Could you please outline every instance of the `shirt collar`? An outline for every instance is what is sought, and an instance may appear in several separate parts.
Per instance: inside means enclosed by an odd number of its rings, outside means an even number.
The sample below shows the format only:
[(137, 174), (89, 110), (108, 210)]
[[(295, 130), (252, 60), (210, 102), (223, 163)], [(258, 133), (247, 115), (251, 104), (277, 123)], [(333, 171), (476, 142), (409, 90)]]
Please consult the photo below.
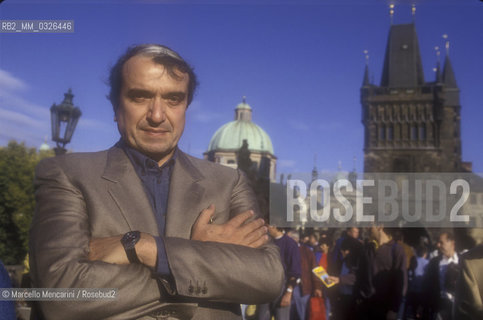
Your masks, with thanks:
[(457, 253), (456, 252), (452, 255), (454, 256), (449, 257), (443, 256), (441, 260), (441, 264), (448, 264), (453, 263), (458, 264), (459, 260)]
[(157, 162), (144, 154), (128, 145), (121, 138), (116, 145), (124, 150), (133, 165), (137, 170), (141, 170), (143, 174), (153, 170), (160, 171), (167, 167), (171, 167), (174, 163), (177, 158), (178, 154), (178, 147), (176, 147), (171, 158), (167, 161), (160, 167)]

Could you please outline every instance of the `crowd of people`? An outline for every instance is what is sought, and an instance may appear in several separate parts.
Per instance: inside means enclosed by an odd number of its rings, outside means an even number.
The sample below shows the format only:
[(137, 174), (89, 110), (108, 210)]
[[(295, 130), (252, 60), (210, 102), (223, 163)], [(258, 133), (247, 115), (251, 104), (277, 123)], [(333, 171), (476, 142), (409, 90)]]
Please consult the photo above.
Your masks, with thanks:
[[(320, 231), (308, 230), (300, 231), (269, 226), (269, 232), (280, 250), (286, 278), (284, 291), (278, 299), (269, 304), (257, 306), (256, 318), (263, 320), (273, 319), (278, 320), (306, 320), (399, 319), (438, 319), (442, 320), (465, 319), (483, 319), (481, 301), (476, 301), (481, 294), (473, 287), (479, 283), (468, 284), (466, 268), (470, 257), (483, 259), (481, 247), (477, 247), (469, 252), (457, 252), (453, 233), (449, 231), (440, 231), (434, 244), (430, 244), (429, 237), (420, 237), (412, 247), (404, 241), (404, 234), (401, 229), (378, 226), (362, 229), (351, 227), (338, 234), (335, 230)], [(328, 274), (325, 284), (311, 271), (321, 265)]]

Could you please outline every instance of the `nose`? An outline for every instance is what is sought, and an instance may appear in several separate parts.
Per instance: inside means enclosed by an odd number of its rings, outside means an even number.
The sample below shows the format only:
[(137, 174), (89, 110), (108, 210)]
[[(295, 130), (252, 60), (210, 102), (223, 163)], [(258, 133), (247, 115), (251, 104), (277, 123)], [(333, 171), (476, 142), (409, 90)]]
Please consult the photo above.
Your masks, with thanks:
[(161, 123), (165, 121), (166, 119), (166, 107), (161, 98), (159, 97), (155, 97), (151, 102), (148, 113), (147, 114), (147, 118), (148, 122), (152, 125), (156, 125)]

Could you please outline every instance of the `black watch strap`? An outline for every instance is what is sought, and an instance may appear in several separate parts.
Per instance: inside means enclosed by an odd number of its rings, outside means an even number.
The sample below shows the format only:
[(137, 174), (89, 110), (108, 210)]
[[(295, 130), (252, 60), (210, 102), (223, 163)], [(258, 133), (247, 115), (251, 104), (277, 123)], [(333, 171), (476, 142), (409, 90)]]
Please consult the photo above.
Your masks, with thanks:
[(135, 250), (135, 246), (138, 241), (139, 241), (140, 237), (140, 232), (138, 231), (129, 231), (122, 237), (121, 242), (125, 250), (127, 256), (130, 263), (140, 263)]

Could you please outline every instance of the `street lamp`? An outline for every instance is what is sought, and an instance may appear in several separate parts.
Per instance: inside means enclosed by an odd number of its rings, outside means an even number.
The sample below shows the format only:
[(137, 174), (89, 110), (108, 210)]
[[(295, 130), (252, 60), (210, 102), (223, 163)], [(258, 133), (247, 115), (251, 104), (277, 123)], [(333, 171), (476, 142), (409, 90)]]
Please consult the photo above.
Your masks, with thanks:
[(65, 92), (63, 102), (59, 105), (53, 104), (50, 109), (51, 113), (52, 140), (56, 142), (57, 147), (54, 148), (56, 155), (60, 155), (66, 153), (65, 145), (70, 142), (74, 131), (80, 116), (81, 116), (81, 112), (79, 108), (74, 106), (72, 102), (73, 96), (72, 91), (70, 88), (66, 94)]

